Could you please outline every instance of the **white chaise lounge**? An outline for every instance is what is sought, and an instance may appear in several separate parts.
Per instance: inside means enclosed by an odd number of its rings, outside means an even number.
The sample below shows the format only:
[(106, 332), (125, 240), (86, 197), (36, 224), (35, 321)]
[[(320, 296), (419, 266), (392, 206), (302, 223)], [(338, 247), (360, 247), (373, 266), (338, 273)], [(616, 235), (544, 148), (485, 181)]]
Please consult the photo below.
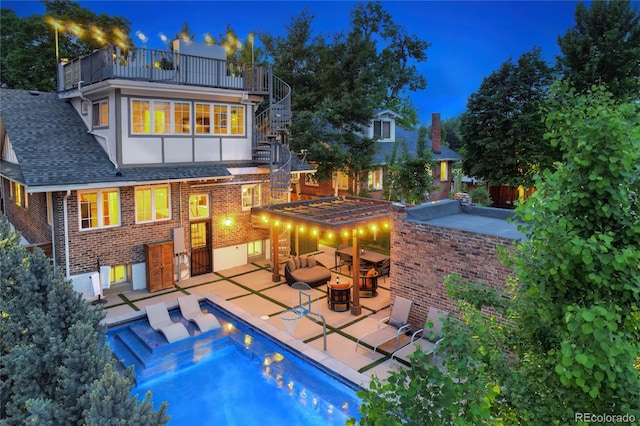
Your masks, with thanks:
[(185, 326), (181, 323), (177, 323), (172, 321), (165, 303), (161, 302), (153, 305), (146, 306), (145, 309), (149, 323), (154, 330), (161, 332), (170, 343), (175, 342), (190, 337), (189, 333)]
[(186, 295), (188, 296), (179, 297), (178, 300), (182, 316), (190, 321), (195, 323), (202, 332), (204, 332), (215, 329), (220, 328), (221, 326), (217, 318), (213, 314), (204, 312), (202, 311), (198, 300), (195, 295)]

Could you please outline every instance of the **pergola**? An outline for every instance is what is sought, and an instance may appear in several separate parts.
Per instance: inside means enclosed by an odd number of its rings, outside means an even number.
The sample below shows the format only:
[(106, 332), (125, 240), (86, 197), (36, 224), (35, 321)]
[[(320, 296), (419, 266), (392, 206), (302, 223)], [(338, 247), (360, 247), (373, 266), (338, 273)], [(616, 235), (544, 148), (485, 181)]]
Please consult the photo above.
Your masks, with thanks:
[(350, 196), (338, 196), (257, 207), (251, 208), (252, 222), (264, 226), (270, 226), (271, 232), (272, 278), (274, 282), (280, 281), (279, 264), (279, 232), (286, 229), (294, 230), (296, 234), (296, 244), (298, 240), (298, 232), (307, 231), (314, 235), (325, 233), (328, 237), (337, 236), (344, 239), (352, 238), (353, 256), (352, 276), (353, 280), (353, 291), (351, 313), (358, 316), (361, 312), (358, 280), (360, 275), (360, 259), (359, 236), (368, 231), (375, 232), (385, 229), (389, 229), (391, 213), (391, 203), (386, 201)]

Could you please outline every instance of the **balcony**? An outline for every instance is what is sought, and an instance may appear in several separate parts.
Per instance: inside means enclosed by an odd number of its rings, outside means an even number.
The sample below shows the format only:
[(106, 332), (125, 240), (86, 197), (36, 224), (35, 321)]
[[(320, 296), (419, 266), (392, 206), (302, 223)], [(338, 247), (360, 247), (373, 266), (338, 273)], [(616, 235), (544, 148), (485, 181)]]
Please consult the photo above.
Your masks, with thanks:
[(120, 79), (237, 90), (247, 91), (254, 94), (265, 95), (269, 93), (270, 77), (270, 69), (263, 67), (247, 67), (243, 64), (220, 59), (188, 55), (182, 53), (139, 48), (124, 51), (114, 45), (95, 51), (90, 54), (59, 65), (59, 92), (76, 89), (80, 80), (84, 86), (111, 79)]

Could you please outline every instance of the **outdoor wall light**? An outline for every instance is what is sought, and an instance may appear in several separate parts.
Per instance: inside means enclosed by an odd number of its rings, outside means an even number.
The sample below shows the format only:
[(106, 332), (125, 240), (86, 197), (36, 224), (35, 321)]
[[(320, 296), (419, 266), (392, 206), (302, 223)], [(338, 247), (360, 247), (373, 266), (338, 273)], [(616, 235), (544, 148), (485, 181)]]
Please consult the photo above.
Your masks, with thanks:
[(228, 227), (230, 227), (232, 225), (232, 221), (231, 218), (228, 217), (223, 220), (223, 224)]

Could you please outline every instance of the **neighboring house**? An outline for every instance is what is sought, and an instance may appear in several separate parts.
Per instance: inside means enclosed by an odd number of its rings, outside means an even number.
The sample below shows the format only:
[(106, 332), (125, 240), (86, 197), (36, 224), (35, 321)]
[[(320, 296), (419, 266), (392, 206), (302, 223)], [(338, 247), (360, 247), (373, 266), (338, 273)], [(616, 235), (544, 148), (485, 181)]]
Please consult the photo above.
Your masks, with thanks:
[[(379, 111), (369, 127), (365, 130), (366, 136), (376, 139), (376, 152), (364, 186), (368, 191), (368, 196), (375, 198), (382, 198), (384, 179), (389, 159), (392, 153), (396, 141), (404, 140), (408, 153), (415, 156), (418, 136), (418, 130), (406, 130), (396, 125), (397, 114), (389, 110)], [(453, 190), (454, 180), (452, 169), (454, 163), (465, 159), (462, 155), (441, 144), (441, 126), (439, 113), (432, 113), (432, 138), (427, 140), (427, 150), (431, 150), (431, 155), (437, 166), (432, 170), (433, 183), (436, 188), (430, 195), (429, 200), (433, 201), (451, 198), (450, 194)], [(312, 198), (339, 195), (346, 195), (355, 191), (355, 183), (344, 172), (336, 172), (330, 181), (318, 182), (312, 173), (305, 173), (298, 187), (298, 197), (303, 198)]]
[[(314, 169), (296, 157), (280, 142), (290, 121), (290, 87), (272, 74), (268, 68), (247, 68), (227, 61), (223, 47), (176, 42), (172, 53), (139, 48), (126, 53), (112, 46), (59, 65), (59, 93), (1, 89), (0, 130), (0, 209), (29, 243), (51, 243), (53, 264), (73, 282), (74, 288), (90, 296), (90, 274), (101, 270), (102, 287), (120, 284), (134, 289), (161, 288), (177, 280), (248, 263), (252, 259), (269, 257), (269, 233), (251, 225), (250, 207), (290, 201), (290, 181), (300, 172)], [(265, 101), (269, 107), (257, 114), (258, 105)]]

